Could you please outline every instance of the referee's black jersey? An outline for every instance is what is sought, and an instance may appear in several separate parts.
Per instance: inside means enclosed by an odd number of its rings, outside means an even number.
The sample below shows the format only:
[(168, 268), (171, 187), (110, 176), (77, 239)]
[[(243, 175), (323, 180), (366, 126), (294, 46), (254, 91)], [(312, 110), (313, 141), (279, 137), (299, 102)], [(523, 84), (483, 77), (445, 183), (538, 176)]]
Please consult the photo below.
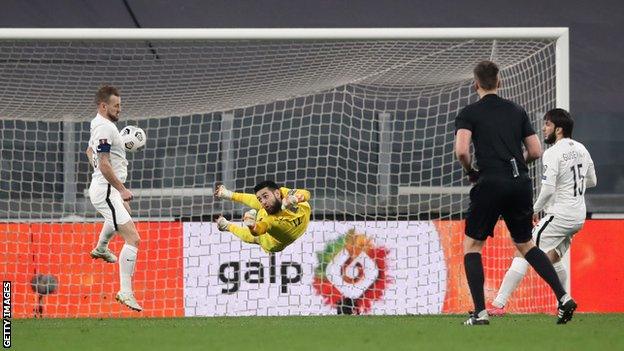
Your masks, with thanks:
[(523, 140), (527, 137), (535, 134), (525, 110), (517, 104), (493, 94), (489, 94), (484, 96), (478, 101), (463, 108), (456, 118), (455, 123), (456, 130), (465, 129), (472, 131), (472, 142), (474, 143), (477, 166), (482, 174), (508, 172), (511, 168), (510, 158), (515, 158), (520, 172), (529, 172), (524, 159), (522, 149)]

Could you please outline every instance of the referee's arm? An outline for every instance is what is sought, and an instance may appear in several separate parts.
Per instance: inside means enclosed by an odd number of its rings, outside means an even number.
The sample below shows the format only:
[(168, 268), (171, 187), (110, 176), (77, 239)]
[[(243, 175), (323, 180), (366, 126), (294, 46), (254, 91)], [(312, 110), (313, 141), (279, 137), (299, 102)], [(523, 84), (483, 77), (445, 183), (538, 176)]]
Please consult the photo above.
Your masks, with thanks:
[(457, 130), (455, 141), (455, 153), (458, 160), (466, 172), (469, 172), (472, 168), (471, 162), (470, 145), (472, 133), (470, 130), (461, 128)]
[(542, 153), (542, 149), (540, 141), (537, 135), (533, 134), (524, 138), (523, 142), (525, 146), (526, 150), (524, 154), (525, 160), (527, 164), (541, 157)]

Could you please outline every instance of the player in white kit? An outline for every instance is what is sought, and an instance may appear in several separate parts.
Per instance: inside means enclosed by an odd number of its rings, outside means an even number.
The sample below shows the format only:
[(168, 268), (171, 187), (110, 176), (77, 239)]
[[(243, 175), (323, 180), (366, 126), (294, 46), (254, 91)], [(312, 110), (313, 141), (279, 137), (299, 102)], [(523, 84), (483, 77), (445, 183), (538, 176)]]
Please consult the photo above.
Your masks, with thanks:
[[(539, 248), (546, 253), (553, 265), (563, 286), (566, 287), (567, 273), (561, 259), (568, 250), (573, 237), (583, 226), (586, 215), (586, 208), (584, 196), (586, 188), (596, 187), (597, 181), (593, 162), (589, 153), (583, 144), (571, 139), (574, 121), (566, 110), (557, 108), (547, 112), (544, 118), (543, 132), (546, 144), (553, 145), (544, 152), (542, 159), (543, 167), (542, 183), (540, 193), (534, 204), (534, 224), (539, 220), (538, 213), (543, 210), (545, 215), (533, 229), (533, 238)], [(488, 309), (489, 315), (500, 316), (505, 314), (504, 308), (511, 294), (526, 274), (529, 264), (517, 253), (501, 284), (498, 294)]]
[(96, 97), (97, 114), (90, 124), (90, 136), (89, 145), (86, 152), (90, 162), (94, 168), (89, 193), (90, 199), (93, 205), (104, 218), (104, 224), (96, 248), (91, 251), (91, 257), (113, 263), (118, 260), (108, 247), (108, 243), (116, 231), (126, 240), (119, 257), (120, 289), (115, 298), (119, 302), (136, 311), (141, 311), (142, 307), (136, 301), (132, 287), (132, 277), (134, 273), (140, 237), (130, 215), (130, 208), (128, 203), (134, 196), (124, 185), (127, 175), (127, 167), (126, 152), (119, 132), (115, 124), (118, 120), (121, 109), (121, 101), (119, 93), (116, 88), (109, 86), (104, 86), (98, 90)]

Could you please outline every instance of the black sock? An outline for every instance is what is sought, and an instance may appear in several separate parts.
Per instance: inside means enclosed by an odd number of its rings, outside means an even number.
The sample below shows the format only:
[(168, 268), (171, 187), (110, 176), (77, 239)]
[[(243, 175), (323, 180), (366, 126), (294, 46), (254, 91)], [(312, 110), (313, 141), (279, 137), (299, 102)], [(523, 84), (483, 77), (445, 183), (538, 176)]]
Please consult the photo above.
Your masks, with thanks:
[(475, 315), (485, 309), (484, 284), (484, 274), (481, 255), (480, 253), (467, 253), (464, 257), (465, 272), (475, 308)]
[(562, 285), (552, 264), (545, 253), (537, 247), (534, 247), (526, 253), (525, 258), (534, 269), (551, 288), (556, 295), (559, 302), (566, 292)]

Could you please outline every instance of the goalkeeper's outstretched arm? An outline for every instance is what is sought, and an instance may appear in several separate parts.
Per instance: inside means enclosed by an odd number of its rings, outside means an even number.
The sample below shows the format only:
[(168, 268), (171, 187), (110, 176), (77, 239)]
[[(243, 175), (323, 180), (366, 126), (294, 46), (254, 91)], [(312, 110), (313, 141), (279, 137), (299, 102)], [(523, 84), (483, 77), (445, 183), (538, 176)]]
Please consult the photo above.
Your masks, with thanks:
[(246, 243), (255, 244), (260, 246), (267, 252), (278, 252), (283, 250), (286, 246), (281, 243), (270, 235), (268, 234), (254, 236), (248, 225), (254, 225), (253, 221), (250, 221), (252, 216), (255, 217), (255, 213), (251, 212), (255, 210), (250, 210), (243, 219), (245, 224), (243, 227), (233, 224), (222, 216), (219, 216), (216, 220), (219, 231), (228, 231)]
[[(311, 198), (311, 194), (308, 190), (302, 189), (297, 189), (297, 194), (301, 194), (303, 197), (304, 201), (308, 202)], [(300, 202), (302, 202), (301, 200)]]
[(283, 198), (286, 198), (290, 196), (295, 196), (297, 200), (297, 202), (304, 202), (309, 201), (311, 197), (311, 193), (307, 190), (303, 189), (291, 189), (284, 187), (280, 188), (281, 193)]
[(309, 191), (302, 189), (291, 189), (283, 187), (279, 189), (282, 196), (282, 209), (288, 209), (296, 212), (298, 203), (305, 202), (309, 201), (311, 197), (311, 193)]
[(226, 199), (237, 202), (241, 203), (251, 208), (258, 210), (262, 208), (260, 203), (254, 194), (238, 193), (232, 191), (227, 189), (224, 184), (216, 184), (214, 192), (214, 197), (221, 199)]
[(248, 227), (242, 227), (232, 223), (222, 216), (219, 216), (216, 220), (217, 226), (220, 231), (228, 231), (235, 235), (243, 241), (249, 243), (257, 243), (257, 240)]

